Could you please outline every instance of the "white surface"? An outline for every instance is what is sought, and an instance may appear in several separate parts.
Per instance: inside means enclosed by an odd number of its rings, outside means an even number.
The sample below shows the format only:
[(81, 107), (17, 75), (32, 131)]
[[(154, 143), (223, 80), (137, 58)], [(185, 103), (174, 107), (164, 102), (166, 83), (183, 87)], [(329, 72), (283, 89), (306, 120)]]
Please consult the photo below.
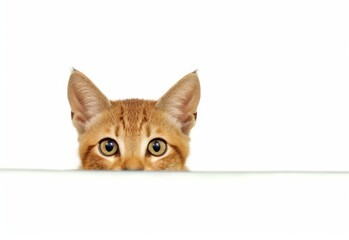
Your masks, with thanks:
[(100, 172), (0, 171), (0, 239), (9, 239), (85, 239), (145, 239), (193, 239), (196, 235), (206, 239), (348, 239), (349, 235), (349, 174), (339, 174), (245, 173), (151, 173), (129, 172)]
[(70, 71), (72, 66), (84, 72), (112, 99), (137, 97), (151, 99), (157, 99), (182, 76), (198, 68), (202, 86), (202, 99), (199, 107), (198, 122), (192, 133), (192, 150), (188, 168), (195, 170), (349, 170), (349, 56), (349, 1), (165, 1), (43, 1), (5, 0), (0, 2), (0, 113), (0, 168), (75, 169), (78, 165), (76, 133), (70, 122), (70, 111), (66, 95), (66, 87)]

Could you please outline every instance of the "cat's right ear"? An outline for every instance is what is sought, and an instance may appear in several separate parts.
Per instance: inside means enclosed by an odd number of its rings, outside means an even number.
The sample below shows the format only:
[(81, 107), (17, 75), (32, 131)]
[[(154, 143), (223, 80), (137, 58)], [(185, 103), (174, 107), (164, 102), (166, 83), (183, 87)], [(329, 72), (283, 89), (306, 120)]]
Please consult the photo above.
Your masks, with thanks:
[(199, 103), (200, 97), (200, 84), (198, 76), (196, 71), (195, 71), (186, 75), (181, 79), (156, 102), (156, 108), (160, 109), (168, 113), (175, 122), (180, 125), (183, 132), (188, 135), (191, 129), (194, 125), (196, 121), (197, 112), (197, 108)]
[(71, 117), (74, 125), (78, 132), (78, 133), (82, 133), (85, 131), (86, 125), (90, 119), (102, 111), (110, 107), (110, 102), (100, 90), (95, 86), (91, 80), (82, 73), (74, 69), (73, 70), (69, 79), (68, 88), (68, 99), (70, 104), (71, 110)]

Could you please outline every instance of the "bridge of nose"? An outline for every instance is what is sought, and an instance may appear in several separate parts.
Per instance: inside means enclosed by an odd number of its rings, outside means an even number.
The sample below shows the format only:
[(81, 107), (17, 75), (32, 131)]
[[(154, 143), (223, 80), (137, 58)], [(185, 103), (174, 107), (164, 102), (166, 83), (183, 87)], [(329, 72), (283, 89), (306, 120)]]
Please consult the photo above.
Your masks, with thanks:
[(130, 157), (128, 158), (126, 158), (122, 166), (123, 169), (126, 170), (143, 170), (144, 168), (144, 164), (142, 160), (138, 158)]
[(144, 151), (142, 151), (142, 144), (140, 140), (140, 136), (136, 137), (130, 137), (126, 138), (125, 146), (124, 159), (122, 167), (125, 170), (143, 170), (144, 168)]

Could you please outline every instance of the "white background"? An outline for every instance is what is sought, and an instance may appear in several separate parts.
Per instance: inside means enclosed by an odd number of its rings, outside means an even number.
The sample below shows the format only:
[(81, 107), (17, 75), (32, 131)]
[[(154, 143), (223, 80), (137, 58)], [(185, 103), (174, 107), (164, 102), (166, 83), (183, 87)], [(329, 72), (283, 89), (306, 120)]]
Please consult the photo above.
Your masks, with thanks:
[(349, 236), (349, 174), (321, 174), (317, 173), (307, 174), (276, 174), (260, 173), (256, 174), (236, 173), (195, 173), (189, 172), (173, 173), (78, 171), (62, 172), (40, 171), (0, 171), (0, 239), (40, 239), (89, 239), (157, 239), (184, 239), (265, 240), (347, 240)]
[[(182, 76), (198, 67), (202, 88), (202, 99), (199, 107), (198, 122), (192, 133), (192, 150), (188, 166), (193, 170), (221, 171), (260, 170), (326, 170), (349, 171), (349, 93), (349, 9), (346, 1), (103, 1), (27, 1), (7, 0), (0, 3), (0, 168), (63, 169), (76, 169), (78, 165), (76, 133), (70, 121), (70, 110), (66, 95), (66, 86), (72, 66), (84, 72), (112, 99), (135, 97), (157, 99)], [(349, 174), (185, 173), (144, 173), (64, 171), (0, 171), (0, 239), (80, 239), (119, 239), (337, 239), (348, 239), (349, 193)], [(135, 234), (132, 236), (114, 236), (117, 234)]]
[(180, 78), (198, 68), (202, 89), (202, 97), (198, 112), (198, 122), (192, 132), (192, 149), (188, 164), (191, 170), (223, 171), (256, 170), (349, 170), (349, 9), (346, 1), (150, 1), (26, 1), (11, 0), (0, 2), (0, 104), (1, 114), (0, 137), (0, 168), (76, 169), (79, 164), (77, 153), (77, 134), (70, 121), (70, 110), (66, 95), (66, 88), (71, 68), (75, 67), (90, 77), (110, 99), (134, 98), (157, 99)]

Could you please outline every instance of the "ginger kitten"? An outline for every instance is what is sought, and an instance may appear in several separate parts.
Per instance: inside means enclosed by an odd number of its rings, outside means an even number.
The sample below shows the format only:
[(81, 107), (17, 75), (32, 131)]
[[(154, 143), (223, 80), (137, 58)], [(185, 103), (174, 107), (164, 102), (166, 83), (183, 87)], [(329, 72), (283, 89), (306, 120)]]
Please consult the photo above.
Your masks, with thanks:
[(189, 134), (196, 121), (197, 108), (200, 97), (200, 84), (196, 71), (188, 74), (181, 79), (157, 101), (134, 99), (111, 101), (82, 73), (74, 69), (70, 77), (68, 85), (68, 98), (71, 108), (71, 117), (74, 125), (78, 132), (79, 150), (82, 169), (125, 170), (186, 170), (185, 164), (189, 151)]

